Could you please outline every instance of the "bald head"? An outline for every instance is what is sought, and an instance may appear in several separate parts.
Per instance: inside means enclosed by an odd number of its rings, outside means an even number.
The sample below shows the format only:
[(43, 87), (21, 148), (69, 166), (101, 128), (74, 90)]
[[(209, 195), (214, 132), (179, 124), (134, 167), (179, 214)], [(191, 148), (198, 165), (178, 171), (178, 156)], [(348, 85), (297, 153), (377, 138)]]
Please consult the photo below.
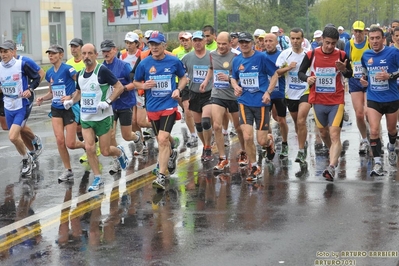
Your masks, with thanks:
[(230, 45), (231, 39), (230, 34), (227, 32), (220, 32), (217, 37), (216, 39), (217, 45), (217, 50), (219, 54), (227, 54), (231, 49), (231, 43)]
[(217, 41), (219, 39), (227, 40), (230, 44), (231, 40), (231, 37), (229, 33), (224, 31), (223, 31), (219, 33), (217, 37)]
[(265, 35), (264, 40), (266, 52), (269, 53), (275, 52), (277, 48), (276, 48), (278, 44), (278, 40), (276, 35), (272, 33), (269, 33)]
[(82, 50), (85, 48), (87, 52), (89, 50), (93, 52), (93, 53), (97, 53), (97, 50), (95, 46), (91, 43), (88, 43), (82, 46)]

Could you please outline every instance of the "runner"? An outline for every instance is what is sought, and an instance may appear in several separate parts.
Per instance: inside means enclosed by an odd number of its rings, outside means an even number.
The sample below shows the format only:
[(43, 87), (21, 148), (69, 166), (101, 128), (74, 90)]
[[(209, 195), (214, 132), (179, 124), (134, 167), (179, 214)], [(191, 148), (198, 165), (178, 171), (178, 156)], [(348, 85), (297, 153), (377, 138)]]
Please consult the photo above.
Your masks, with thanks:
[[(195, 126), (194, 119), (192, 113), (189, 108), (189, 94), (188, 83), (186, 88), (182, 90), (180, 97), (181, 97), (181, 104), (180, 104), (184, 111), (184, 119), (187, 127), (190, 133), (185, 144), (189, 148), (193, 148), (198, 146), (198, 136), (195, 130)], [(190, 52), (194, 50), (193, 46), (192, 33), (186, 32), (181, 35), (180, 41), (182, 44), (184, 49), (182, 51), (178, 52), (176, 56), (181, 60), (186, 55)], [(182, 129), (182, 135), (187, 134), (186, 128)]]
[(86, 152), (88, 157), (88, 160), (94, 174), (94, 178), (93, 183), (89, 186), (88, 191), (93, 191), (98, 190), (104, 185), (96, 152), (95, 139), (98, 135), (101, 152), (103, 156), (117, 156), (122, 169), (126, 169), (129, 161), (122, 146), (115, 147), (111, 145), (111, 130), (113, 123), (113, 117), (112, 102), (115, 101), (124, 90), (124, 86), (118, 80), (105, 66), (97, 63), (98, 52), (93, 44), (87, 43), (82, 48), (82, 55), (86, 68), (78, 73), (78, 79), (75, 93), (71, 99), (63, 102), (65, 109), (69, 109), (77, 101), (81, 100), (81, 108), (80, 113)]
[(367, 87), (362, 87), (364, 86), (360, 83), (360, 79), (362, 76), (362, 71), (361, 59), (364, 52), (370, 48), (369, 42), (367, 37), (364, 32), (365, 24), (361, 21), (355, 21), (352, 27), (353, 29), (354, 39), (351, 39), (347, 44), (346, 42), (345, 51), (351, 61), (353, 72), (353, 76), (349, 78), (348, 82), (350, 95), (351, 95), (352, 103), (356, 116), (356, 123), (361, 136), (361, 139), (359, 147), (359, 155), (368, 155), (370, 146), (367, 136), (367, 127), (366, 122), (367, 108), (366, 97)]
[[(7, 126), (9, 130), (9, 138), (16, 148), (18, 152), (22, 157), (22, 163), (21, 176), (30, 176), (35, 165), (32, 155), (29, 153), (21, 137), (21, 130), (25, 125), (29, 116), (32, 106), (32, 102), (31, 98), (33, 94), (33, 90), (36, 89), (40, 82), (40, 75), (21, 59), (17, 59), (14, 57), (15, 47), (12, 43), (7, 41), (0, 45), (0, 55), (2, 60), (0, 64), (0, 83), (4, 98), (4, 113), (6, 118)], [(32, 81), (28, 85), (28, 78)]]
[[(254, 130), (253, 123), (256, 122), (256, 131), (257, 141), (260, 146), (267, 146), (268, 159), (272, 160), (274, 156), (274, 143), (272, 134), (268, 134), (270, 118), (270, 94), (274, 89), (277, 82), (277, 77), (273, 76), (274, 72), (271, 65), (267, 64), (266, 55), (267, 54), (252, 50), (253, 40), (252, 35), (246, 32), (241, 32), (239, 36), (239, 42), (242, 53), (234, 58), (232, 68), (232, 74), (231, 83), (238, 100), (240, 112), (240, 122), (243, 133), (245, 149), (246, 154), (241, 155), (243, 158), (247, 154), (249, 161), (243, 160), (240, 166), (245, 168), (249, 163), (250, 169), (250, 173), (247, 180), (252, 181), (258, 179), (262, 171), (256, 160), (256, 149), (254, 141)], [(269, 85), (268, 75), (273, 77)]]
[(53, 65), (46, 73), (46, 79), (49, 84), (49, 89), (48, 93), (41, 97), (37, 98), (36, 102), (40, 106), (43, 101), (52, 100), (51, 109), (51, 118), (53, 130), (56, 140), (58, 150), (65, 169), (58, 178), (59, 181), (72, 181), (74, 177), (74, 174), (72, 170), (69, 153), (67, 148), (72, 149), (85, 148), (84, 142), (76, 141), (77, 119), (79, 119), (79, 115), (75, 115), (75, 113), (79, 113), (80, 109), (78, 104), (76, 104), (70, 109), (66, 110), (63, 104), (64, 101), (72, 99), (72, 96), (76, 90), (75, 83), (77, 71), (73, 67), (62, 62), (64, 55), (64, 49), (59, 45), (51, 45), (46, 52), (48, 55), (50, 63)]
[[(37, 160), (38, 156), (42, 153), (43, 147), (42, 141), (40, 136), (36, 135), (29, 126), (25, 124), (25, 126), (21, 128), (21, 136), (24, 143), (29, 152), (34, 160)], [(8, 42), (14, 47), (13, 51), (13, 55), (16, 59), (20, 59), (30, 66), (30, 67), (40, 75), (40, 82), (44, 79), (45, 73), (43, 69), (39, 66), (29, 57), (23, 56), (17, 54), (17, 47), (15, 42), (11, 40), (8, 40), (4, 42)], [(3, 94), (0, 89), (0, 123), (3, 130), (8, 130), (8, 129), (5, 117), (4, 107)], [(34, 99), (35, 93), (32, 89), (32, 95), (30, 99), (32, 106)], [(27, 85), (30, 86), (30, 84)]]
[(395, 150), (395, 146), (397, 135), (396, 120), (397, 122), (397, 113), (399, 105), (399, 92), (397, 82), (399, 75), (399, 49), (392, 47), (384, 46), (386, 40), (383, 31), (377, 27), (370, 28), (369, 39), (371, 49), (364, 52), (361, 61), (364, 74), (360, 81), (363, 86), (367, 86), (368, 121), (370, 126), (370, 142), (374, 160), (374, 167), (370, 174), (371, 176), (375, 175), (380, 176), (384, 175), (381, 157), (381, 150), (380, 125), (382, 116), (385, 115), (389, 141), (387, 146), (389, 153), (388, 158), (390, 166), (397, 166), (397, 156)]
[[(218, 34), (216, 41), (218, 46), (218, 49), (210, 53), (210, 63), (207, 75), (204, 81), (200, 86), (200, 91), (204, 91), (207, 84), (213, 79), (212, 88), (212, 116), (214, 133), (219, 155), (219, 159), (218, 163), (214, 168), (215, 171), (222, 171), (229, 166), (229, 161), (227, 157), (224, 142), (224, 138), (222, 128), (225, 113), (231, 113), (233, 123), (236, 130), (241, 147), (240, 155), (245, 149), (244, 141), (239, 122), (239, 118), (237, 98), (234, 94), (234, 90), (231, 86), (230, 81), (232, 62), (237, 54), (233, 52), (230, 45), (231, 41), (230, 35), (226, 32), (222, 32)], [(245, 161), (246, 157), (240, 159)]]
[[(273, 93), (270, 95), (272, 108), (271, 111), (273, 119), (279, 124), (279, 128), (282, 139), (282, 147), (280, 155), (280, 159), (288, 158), (288, 126), (286, 120), (286, 108), (287, 110), (285, 99), (285, 76), (278, 77), (278, 83), (274, 89)], [(264, 40), (267, 57), (267, 59), (274, 68), (275, 72), (277, 70), (276, 63), (277, 59), (281, 52), (277, 50), (278, 40), (277, 36), (270, 33), (265, 35)]]
[[(323, 32), (322, 39), (322, 46), (310, 51), (308, 51), (301, 64), (299, 69), (298, 76), (302, 81), (306, 81), (310, 85), (309, 102), (313, 107), (315, 120), (323, 141), (329, 149), (329, 165), (323, 172), (323, 177), (328, 181), (333, 181), (335, 176), (335, 170), (338, 164), (338, 159), (341, 153), (342, 147), (340, 138), (344, 112), (344, 106), (345, 102), (344, 97), (345, 93), (343, 80), (352, 76), (352, 69), (346, 53), (336, 48), (336, 43), (339, 39), (339, 34), (338, 30), (332, 27), (326, 27)], [(309, 67), (312, 72), (308, 75)]]
[(210, 25), (205, 25), (202, 30), (206, 40), (206, 50), (212, 51), (217, 49), (217, 44), (215, 40), (216, 38), (216, 33), (214, 28)]
[[(186, 86), (187, 80), (185, 73), (184, 67), (180, 60), (172, 55), (165, 54), (166, 46), (166, 40), (163, 34), (154, 30), (149, 40), (151, 55), (140, 62), (135, 71), (134, 88), (145, 90), (147, 111), (148, 117), (157, 136), (159, 151), (158, 155), (159, 171), (156, 179), (153, 183), (153, 187), (164, 190), (166, 185), (166, 169), (172, 175), (175, 171), (176, 167), (177, 151), (171, 148), (171, 142), (169, 139), (175, 120), (179, 118), (179, 114), (177, 110), (178, 101), (177, 100), (180, 96), (180, 91)], [(180, 79), (179, 87), (176, 86), (176, 76)]]
[(306, 161), (308, 144), (307, 143), (307, 131), (306, 120), (311, 106), (308, 102), (309, 90), (308, 84), (298, 78), (299, 67), (307, 51), (302, 47), (303, 37), (303, 31), (299, 28), (293, 28), (290, 32), (291, 47), (281, 52), (277, 59), (276, 64), (279, 68), (276, 72), (276, 75), (280, 76), (285, 75), (286, 83), (285, 92), (286, 102), (287, 106), (295, 125), (295, 132), (297, 133), (299, 150), (295, 161), (303, 165)]
[(197, 31), (192, 35), (194, 50), (183, 57), (182, 62), (186, 69), (187, 74), (190, 81), (188, 88), (189, 92), (189, 109), (192, 113), (196, 129), (198, 136), (203, 144), (203, 152), (201, 158), (204, 162), (213, 160), (211, 148), (212, 125), (211, 120), (212, 107), (211, 102), (212, 84), (208, 83), (204, 84), (205, 86), (200, 87), (207, 75), (210, 62), (209, 50), (205, 50), (205, 37), (202, 31)]
[[(135, 150), (143, 152), (144, 147), (141, 138), (141, 131), (132, 132), (132, 127), (133, 107), (136, 103), (136, 99), (133, 90), (133, 85), (130, 78), (130, 73), (132, 69), (130, 64), (116, 58), (117, 51), (115, 43), (111, 40), (104, 40), (101, 44), (101, 49), (104, 59), (103, 65), (111, 71), (116, 76), (123, 86), (124, 92), (116, 99), (112, 102), (113, 118), (114, 121), (111, 130), (111, 145), (117, 147), (118, 145), (116, 141), (116, 127), (119, 120), (122, 138), (126, 141), (133, 141), (137, 149)], [(114, 156), (114, 161), (109, 172), (111, 175), (116, 173), (121, 170), (118, 160), (118, 156)]]
[[(81, 49), (83, 45), (83, 41), (79, 38), (75, 38), (70, 41), (70, 43), (71, 53), (73, 57), (69, 59), (66, 63), (66, 64), (71, 66), (78, 72), (82, 70), (85, 66), (82, 56)], [(76, 133), (79, 140), (79, 141), (83, 142), (84, 140), (83, 139), (82, 130), (80, 122), (80, 112), (75, 112), (75, 119), (77, 123)], [(88, 160), (86, 152), (84, 152), (84, 154), (79, 158), (79, 162), (83, 164), (88, 162)], [(102, 154), (98, 145), (98, 139), (96, 136), (96, 144), (97, 146), (96, 153), (98, 157)]]

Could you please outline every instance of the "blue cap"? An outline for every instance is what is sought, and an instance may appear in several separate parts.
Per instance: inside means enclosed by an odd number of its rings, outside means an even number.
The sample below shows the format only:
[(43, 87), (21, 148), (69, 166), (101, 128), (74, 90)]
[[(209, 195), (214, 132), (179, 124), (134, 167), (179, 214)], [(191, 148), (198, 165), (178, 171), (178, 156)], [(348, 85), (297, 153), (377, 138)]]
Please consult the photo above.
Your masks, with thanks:
[(166, 43), (166, 41), (165, 37), (162, 32), (157, 31), (153, 31), (151, 34), (149, 39), (148, 42), (162, 43)]
[(202, 31), (197, 31), (192, 34), (192, 39), (204, 39), (205, 36), (204, 35)]

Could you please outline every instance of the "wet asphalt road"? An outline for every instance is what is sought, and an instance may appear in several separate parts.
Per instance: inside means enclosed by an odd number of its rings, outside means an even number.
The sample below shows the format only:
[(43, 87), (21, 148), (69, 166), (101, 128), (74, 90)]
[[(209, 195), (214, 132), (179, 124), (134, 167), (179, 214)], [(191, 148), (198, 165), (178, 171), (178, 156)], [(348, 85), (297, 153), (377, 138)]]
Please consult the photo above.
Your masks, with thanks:
[[(182, 147), (176, 173), (171, 176), (170, 183), (165, 193), (156, 193), (150, 186), (155, 177), (151, 172), (156, 162), (156, 143), (149, 141), (150, 149), (148, 156), (133, 158), (127, 172), (113, 176), (107, 174), (111, 159), (100, 157), (106, 184), (102, 191), (86, 193), (93, 177), (79, 161), (82, 150), (70, 151), (75, 178), (74, 184), (58, 184), (57, 177), (61, 174), (62, 168), (51, 126), (51, 122), (47, 115), (49, 105), (34, 108), (29, 124), (36, 133), (42, 137), (45, 149), (39, 159), (40, 163), (31, 180), (19, 178), (20, 157), (8, 140), (6, 132), (0, 131), (0, 206), (0, 251), (1, 265), (246, 265), (399, 265), (399, 197), (398, 176), (395, 168), (389, 167), (386, 154), (384, 160), (387, 173), (384, 177), (369, 177), (372, 166), (370, 158), (358, 156), (359, 138), (355, 124), (345, 123), (342, 134), (342, 140), (348, 140), (349, 146), (339, 165), (338, 176), (333, 183), (326, 182), (320, 175), (328, 163), (326, 155), (315, 151), (314, 122), (309, 118), (309, 148), (307, 169), (294, 162), (297, 150), (297, 143), (291, 119), (289, 119), (289, 159), (281, 162), (277, 155), (271, 164), (264, 161), (262, 177), (258, 182), (249, 184), (243, 178), (247, 174), (239, 169), (234, 158), (239, 149), (236, 137), (231, 138), (229, 153), (232, 158), (230, 168), (220, 175), (214, 174), (212, 169), (217, 159), (204, 165), (200, 160), (200, 148), (187, 150)], [(182, 140), (181, 123), (177, 121), (173, 133)], [(352, 121), (355, 117), (348, 101), (347, 108)], [(386, 130), (383, 131), (384, 143), (388, 142)], [(125, 149), (129, 150), (128, 143), (121, 141)], [(278, 141), (278, 132), (275, 128), (274, 133)]]

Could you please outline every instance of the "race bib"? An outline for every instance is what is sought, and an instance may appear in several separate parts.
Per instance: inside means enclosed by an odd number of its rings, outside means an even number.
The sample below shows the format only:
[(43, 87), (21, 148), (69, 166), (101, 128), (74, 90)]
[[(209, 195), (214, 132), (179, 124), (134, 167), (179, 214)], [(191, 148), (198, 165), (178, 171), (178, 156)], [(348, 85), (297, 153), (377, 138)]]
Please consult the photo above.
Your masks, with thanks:
[(315, 89), (317, 93), (334, 93), (336, 90), (336, 81), (335, 74), (336, 76), (336, 71), (335, 67), (327, 67), (321, 68), (317, 67), (315, 72), (316, 78)]
[(361, 62), (359, 61), (355, 62), (353, 62), (353, 77), (359, 79), (362, 77), (363, 68)]
[(94, 93), (82, 93), (81, 98), (81, 111), (82, 113), (93, 114), (97, 113), (97, 107), (98, 103), (96, 99), (96, 94)]
[(209, 69), (208, 66), (198, 65), (194, 65), (193, 68), (193, 83), (202, 83), (204, 81)]
[(289, 71), (288, 74), (288, 88), (294, 90), (302, 90), (306, 89), (306, 84), (302, 81), (300, 80), (298, 76), (298, 72), (294, 71)]
[(227, 81), (223, 81), (218, 79), (218, 74), (220, 73), (224, 74), (229, 75), (229, 71), (227, 70), (214, 70), (213, 73), (213, 77), (214, 87), (217, 89), (226, 89), (230, 88), (230, 83)]
[(52, 91), (53, 95), (52, 103), (53, 102), (55, 104), (61, 104), (61, 98), (65, 96), (66, 96), (66, 94), (65, 85), (53, 85), (55, 86), (51, 86)]
[(380, 71), (371, 70), (370, 72), (369, 70), (370, 82), (370, 86), (371, 90), (376, 91), (384, 91), (389, 89), (389, 85), (388, 80), (377, 80), (376, 77), (377, 73), (380, 73)]
[(17, 82), (9, 82), (5, 83), (6, 82), (2, 83), (2, 88), (1, 86), (4, 95), (8, 97), (14, 98), (18, 98), (19, 94), (19, 90), (17, 88)]
[(155, 76), (152, 76), (152, 78), (156, 83), (155, 87), (151, 88), (151, 95), (154, 97), (165, 97), (171, 94), (172, 90), (172, 86), (171, 81), (172, 75), (159, 75)]
[(249, 73), (240, 73), (239, 76), (241, 87), (245, 90), (251, 93), (255, 93), (260, 90), (259, 87), (259, 73), (257, 72), (251, 72)]

